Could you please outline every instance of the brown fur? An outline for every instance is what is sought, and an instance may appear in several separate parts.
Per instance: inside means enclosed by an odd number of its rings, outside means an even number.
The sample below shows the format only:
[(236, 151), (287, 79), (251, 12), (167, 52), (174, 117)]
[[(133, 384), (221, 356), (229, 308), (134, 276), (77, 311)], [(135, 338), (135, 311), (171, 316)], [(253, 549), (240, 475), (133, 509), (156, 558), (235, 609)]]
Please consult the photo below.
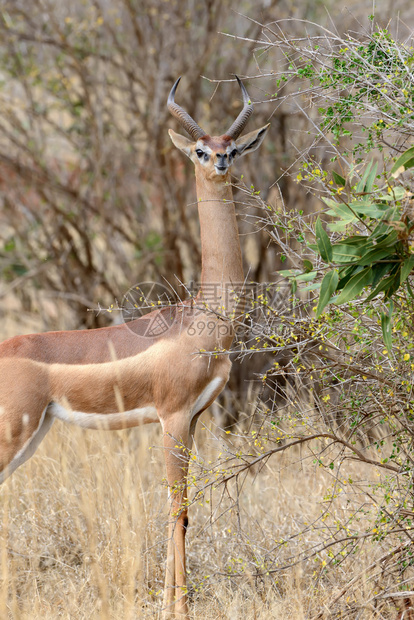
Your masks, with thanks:
[[(201, 290), (195, 301), (175, 306), (172, 325), (160, 338), (146, 338), (145, 334), (150, 320), (169, 310), (159, 310), (126, 325), (89, 331), (55, 332), (12, 338), (0, 345), (0, 478), (29, 458), (49, 428), (53, 415), (57, 415), (57, 405), (94, 419), (94, 415), (108, 415), (111, 422), (108, 428), (122, 428), (129, 425), (121, 417), (109, 415), (146, 407), (155, 408), (163, 426), (166, 469), (169, 487), (174, 489), (170, 498), (170, 516), (164, 603), (164, 617), (179, 616), (188, 620), (186, 589), (185, 538), (187, 523), (186, 481), (189, 454), (197, 416), (213, 402), (228, 380), (231, 364), (227, 351), (233, 339), (231, 317), (239, 307), (233, 296), (243, 284), (242, 263), (234, 205), (228, 171), (218, 175), (212, 160), (203, 168), (195, 153), (195, 144), (171, 131), (173, 142), (192, 159), (195, 165), (201, 234), (202, 258)], [(213, 151), (225, 148), (231, 140), (228, 135), (217, 138), (204, 136)], [(259, 145), (266, 128), (245, 137), (241, 154), (253, 141)], [(181, 441), (186, 450), (176, 446)]]
[(213, 151), (216, 152), (224, 152), (229, 145), (230, 145), (233, 140), (230, 136), (226, 135), (220, 136), (212, 136), (206, 135), (201, 138), (201, 141)]
[(36, 431), (42, 414), (47, 406), (50, 397), (48, 372), (45, 367), (33, 361), (24, 359), (19, 360), (5, 359), (0, 362), (0, 473), (29, 440)]

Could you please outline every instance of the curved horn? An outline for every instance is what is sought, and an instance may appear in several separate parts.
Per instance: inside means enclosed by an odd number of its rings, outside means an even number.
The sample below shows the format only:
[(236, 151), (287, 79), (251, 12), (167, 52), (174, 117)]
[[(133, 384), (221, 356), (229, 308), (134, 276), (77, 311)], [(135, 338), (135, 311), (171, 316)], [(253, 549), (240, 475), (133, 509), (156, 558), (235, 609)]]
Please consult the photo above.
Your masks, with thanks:
[(171, 90), (168, 98), (167, 107), (170, 112), (180, 123), (185, 130), (192, 136), (195, 141), (206, 134), (201, 128), (182, 107), (175, 103), (174, 99), (176, 90), (181, 78), (180, 76), (176, 81)]
[(250, 98), (245, 87), (237, 75), (235, 76), (242, 91), (243, 99), (243, 108), (234, 122), (226, 133), (229, 136), (234, 139), (237, 139), (246, 126), (248, 120), (253, 112), (253, 106), (251, 103)]

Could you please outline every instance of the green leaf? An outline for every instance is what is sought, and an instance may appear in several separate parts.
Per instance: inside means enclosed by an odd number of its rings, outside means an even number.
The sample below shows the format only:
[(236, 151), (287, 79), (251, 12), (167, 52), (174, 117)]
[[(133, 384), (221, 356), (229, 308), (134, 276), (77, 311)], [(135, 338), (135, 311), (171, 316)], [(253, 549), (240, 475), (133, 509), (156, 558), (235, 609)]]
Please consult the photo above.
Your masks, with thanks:
[(402, 284), (408, 277), (413, 269), (414, 267), (414, 254), (412, 254), (408, 259), (404, 261), (401, 267), (400, 283)]
[(351, 277), (343, 289), (336, 302), (338, 304), (345, 303), (353, 299), (362, 291), (364, 287), (369, 285), (372, 280), (372, 269), (368, 267)]
[(321, 286), (321, 282), (315, 282), (317, 283), (313, 283), (301, 288), (301, 292), (305, 292), (315, 290), (320, 288)]
[(316, 312), (316, 318), (319, 318), (322, 312), (325, 307), (329, 302), (332, 296), (336, 289), (338, 282), (339, 278), (338, 273), (335, 269), (327, 273), (322, 280), (320, 294)]
[(342, 203), (338, 203), (332, 199), (323, 198), (323, 202), (331, 208), (327, 212), (330, 216), (337, 217), (350, 222), (357, 219), (355, 214), (350, 209), (347, 204)]
[(377, 161), (376, 163), (370, 162), (367, 166), (362, 177), (360, 181), (357, 185), (356, 190), (357, 193), (371, 193), (372, 191), (376, 175), (378, 165)]
[(336, 184), (340, 186), (345, 186), (346, 182), (345, 180), (341, 175), (334, 171), (332, 171), (332, 173), (333, 179)]
[[(394, 285), (398, 274), (397, 273), (393, 273), (386, 278), (380, 281), (377, 287), (370, 294), (366, 299), (366, 301), (370, 301), (372, 299), (382, 292), (385, 292), (386, 295), (388, 291)], [(399, 279), (398, 284), (399, 286)]]
[(368, 163), (361, 179), (358, 183), (356, 187), (356, 191), (357, 193), (361, 193), (365, 192), (366, 182), (370, 172), (373, 163), (372, 161)]
[[(376, 244), (385, 239), (388, 234), (393, 230), (388, 224), (388, 223), (382, 221), (376, 226), (374, 230), (368, 238), (371, 238)], [(349, 239), (348, 242), (349, 244)]]
[(398, 234), (396, 230), (392, 229), (390, 232), (380, 239), (378, 239), (378, 241), (375, 246), (376, 250), (377, 249), (387, 248), (395, 245), (398, 241)]
[(325, 213), (331, 217), (341, 218), (339, 219), (347, 224), (357, 219), (356, 215), (351, 212), (347, 205), (337, 205), (341, 208), (337, 209), (328, 209)]
[(369, 201), (355, 201), (350, 204), (351, 208), (360, 215), (364, 215), (373, 218), (380, 218), (384, 217), (387, 212), (389, 208), (387, 205), (376, 204)]
[[(354, 216), (353, 219), (347, 220), (343, 219), (338, 221), (329, 223), (328, 227), (331, 232), (339, 232), (339, 233), (343, 232), (346, 228), (352, 221), (358, 219)], [(329, 214), (329, 211), (326, 213)]]
[(363, 243), (366, 244), (370, 244), (372, 243), (371, 234), (370, 236), (362, 235), (352, 235), (354, 236), (347, 237), (346, 240), (347, 245), (354, 244), (358, 245)]
[(370, 286), (374, 289), (380, 281), (391, 269), (394, 265), (391, 263), (384, 262), (386, 263), (378, 263), (372, 267), (373, 269), (373, 280)]
[(380, 248), (374, 247), (371, 251), (367, 252), (358, 262), (359, 265), (364, 266), (368, 265), (372, 265), (377, 262), (388, 258), (388, 262), (389, 262), (397, 258), (392, 248)]
[(321, 196), (321, 200), (328, 206), (333, 209), (336, 209), (336, 207), (341, 207), (343, 203), (339, 203), (331, 198), (329, 198), (325, 196)]
[(413, 194), (409, 192), (402, 186), (392, 186), (390, 189), (390, 193), (385, 194), (384, 192), (381, 196), (381, 200), (384, 201), (389, 201), (400, 200), (404, 198), (412, 195)]
[(375, 162), (366, 178), (364, 191), (368, 193), (371, 193), (373, 189), (373, 185), (375, 180), (376, 175), (378, 166), (378, 162)]
[(286, 270), (279, 270), (278, 273), (283, 277), (289, 278), (293, 278), (300, 274), (300, 270), (296, 269), (288, 269)]
[(309, 272), (301, 274), (295, 277), (295, 281), (296, 280), (299, 282), (306, 282), (314, 280), (317, 274), (316, 270), (311, 272)]
[(409, 280), (407, 280), (406, 285), (407, 285), (407, 289), (411, 297), (414, 298), (414, 293), (411, 287)]
[(318, 217), (315, 228), (316, 234), (316, 240), (319, 252), (323, 260), (328, 263), (332, 261), (332, 246), (330, 242), (329, 238), (326, 232), (323, 228), (320, 218)]
[(332, 246), (333, 251), (332, 258), (333, 262), (342, 263), (346, 263), (353, 262), (362, 258), (363, 252), (358, 246), (354, 245), (350, 245), (343, 243), (339, 243)]
[(401, 155), (396, 161), (394, 165), (391, 170), (391, 175), (396, 178), (407, 169), (414, 167), (414, 146), (412, 146)]
[(413, 194), (407, 190), (402, 186), (393, 186), (391, 194), (395, 200), (401, 200), (404, 198), (412, 197)]
[(384, 300), (389, 299), (390, 299), (395, 292), (396, 292), (400, 285), (400, 281), (401, 271), (400, 265), (398, 265), (397, 270), (395, 274), (395, 278), (386, 291), (384, 291)]
[(313, 265), (311, 261), (307, 259), (304, 259), (303, 262), (303, 268), (305, 272), (311, 272), (313, 269)]
[(392, 356), (392, 339), (391, 324), (391, 320), (393, 308), (393, 302), (391, 301), (389, 305), (388, 313), (381, 313), (381, 325), (384, 342), (387, 349), (389, 355)]
[(352, 277), (357, 273), (361, 272), (363, 268), (359, 266), (352, 265), (347, 269), (341, 273), (340, 271), (340, 279), (337, 286), (337, 291), (339, 291), (343, 289), (351, 278)]

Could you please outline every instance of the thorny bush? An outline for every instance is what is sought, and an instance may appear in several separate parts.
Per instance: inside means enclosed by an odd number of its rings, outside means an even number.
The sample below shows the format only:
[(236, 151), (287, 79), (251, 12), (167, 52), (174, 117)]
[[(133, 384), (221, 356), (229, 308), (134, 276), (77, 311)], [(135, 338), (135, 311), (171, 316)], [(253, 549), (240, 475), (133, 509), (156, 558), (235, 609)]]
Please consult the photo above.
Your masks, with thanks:
[[(241, 356), (262, 355), (267, 361), (267, 369), (262, 374), (262, 401), (256, 413), (257, 425), (230, 434), (217, 469), (200, 460), (193, 469), (197, 500), (209, 490), (223, 484), (237, 507), (247, 472), (253, 470), (257, 476), (271, 463), (278, 464), (280, 455), (322, 468), (331, 480), (321, 499), (321, 515), (311, 523), (302, 523), (267, 549), (257, 550), (247, 570), (258, 578), (274, 578), (296, 562), (315, 567), (314, 580), (331, 580), (334, 573), (359, 563), (362, 569), (367, 548), (374, 550), (374, 560), (329, 601), (332, 617), (344, 612), (353, 617), (359, 613), (352, 589), (357, 581), (365, 582), (367, 604), (387, 617), (393, 601), (402, 612), (410, 607), (413, 573), (414, 492), (413, 487), (414, 441), (414, 366), (413, 289), (414, 243), (413, 184), (414, 148), (409, 146), (414, 127), (414, 94), (412, 34), (403, 42), (392, 37), (389, 30), (377, 27), (373, 15), (361, 34), (340, 36), (327, 30), (295, 39), (283, 35), (283, 21), (265, 26), (259, 44), (269, 63), (273, 53), (286, 64), (271, 72), (277, 88), (270, 100), (289, 102), (307, 117), (311, 146), (299, 154), (297, 164), (286, 172), (321, 199), (318, 218), (286, 206), (280, 197), (273, 206), (261, 200), (257, 192), (250, 192), (262, 209), (257, 225), (266, 228), (290, 266), (279, 274), (291, 282), (293, 298), (280, 309), (262, 298), (261, 332), (238, 350)], [(318, 151), (330, 154), (330, 161), (318, 159)], [(308, 32), (315, 32), (316, 24), (308, 24)], [(230, 570), (241, 576), (247, 569)]]

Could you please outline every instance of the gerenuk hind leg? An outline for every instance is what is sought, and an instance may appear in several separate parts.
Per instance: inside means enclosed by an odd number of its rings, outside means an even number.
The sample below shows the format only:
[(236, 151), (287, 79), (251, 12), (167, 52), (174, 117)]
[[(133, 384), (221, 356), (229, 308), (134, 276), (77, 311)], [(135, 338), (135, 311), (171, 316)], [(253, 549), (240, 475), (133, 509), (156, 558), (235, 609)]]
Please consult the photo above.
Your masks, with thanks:
[(33, 455), (37, 447), (52, 425), (53, 419), (47, 411), (48, 405), (48, 383), (47, 374), (42, 366), (29, 360), (7, 358), (0, 361), (0, 484), (18, 467)]

